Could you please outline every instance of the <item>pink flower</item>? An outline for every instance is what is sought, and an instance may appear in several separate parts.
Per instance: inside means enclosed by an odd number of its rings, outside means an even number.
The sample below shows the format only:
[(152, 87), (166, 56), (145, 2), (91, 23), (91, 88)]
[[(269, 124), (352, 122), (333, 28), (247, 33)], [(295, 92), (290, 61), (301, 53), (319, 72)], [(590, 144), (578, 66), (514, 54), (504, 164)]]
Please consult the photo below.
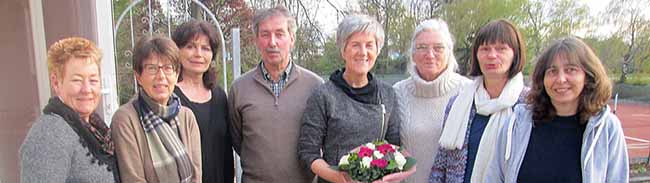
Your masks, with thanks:
[(388, 161), (383, 159), (375, 159), (371, 161), (371, 166), (376, 166), (374, 167), (382, 168), (382, 169), (386, 167), (388, 165)]
[(386, 154), (388, 152), (395, 152), (395, 150), (391, 145), (386, 143), (386, 144), (379, 145), (377, 148), (377, 150), (381, 152), (382, 154)]
[(358, 153), (358, 156), (362, 158), (364, 157), (368, 157), (372, 156), (373, 151), (369, 148), (364, 146), (362, 147), (361, 147)]

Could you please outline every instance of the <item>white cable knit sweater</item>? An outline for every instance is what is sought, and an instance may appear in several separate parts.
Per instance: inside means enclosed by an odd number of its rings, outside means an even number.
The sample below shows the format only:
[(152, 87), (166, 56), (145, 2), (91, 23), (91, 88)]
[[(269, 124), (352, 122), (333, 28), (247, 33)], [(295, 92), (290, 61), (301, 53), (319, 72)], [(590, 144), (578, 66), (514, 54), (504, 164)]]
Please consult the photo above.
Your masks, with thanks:
[(450, 98), (458, 93), (461, 86), (471, 81), (448, 68), (433, 81), (425, 81), (420, 77), (415, 68), (410, 69), (410, 77), (397, 83), (393, 86), (400, 97), (399, 101), (403, 102), (401, 106), (405, 107), (405, 120), (401, 127), (400, 134), (403, 147), (414, 156), (417, 161), (417, 170), (415, 174), (408, 178), (406, 182), (413, 183), (426, 183), (438, 149), (438, 141), (441, 134), (445, 108)]

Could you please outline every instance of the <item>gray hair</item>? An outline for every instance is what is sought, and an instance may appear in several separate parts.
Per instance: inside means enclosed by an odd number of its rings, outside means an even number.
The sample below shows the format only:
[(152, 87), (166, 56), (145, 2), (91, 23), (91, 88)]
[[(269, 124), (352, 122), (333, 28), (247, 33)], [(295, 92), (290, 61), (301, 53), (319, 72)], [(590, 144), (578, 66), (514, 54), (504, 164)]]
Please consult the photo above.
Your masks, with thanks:
[(342, 22), (338, 26), (337, 30), (337, 34), (336, 44), (342, 54), (348, 42), (349, 37), (353, 34), (359, 32), (364, 32), (376, 35), (375, 36), (378, 55), (384, 44), (384, 30), (381, 24), (374, 18), (370, 16), (361, 14), (354, 14), (344, 18)]
[[(429, 19), (422, 22), (417, 26), (412, 36), (411, 43), (408, 56), (411, 61), (409, 64), (413, 64), (414, 60), (413, 59), (413, 55), (416, 50), (416, 39), (419, 34), (426, 31), (436, 32), (440, 33), (442, 37), (442, 41), (445, 48), (445, 53), (447, 65), (448, 69), (451, 69), (456, 72), (458, 68), (458, 64), (454, 55), (453, 51), (454, 47), (453, 36), (450, 32), (447, 24), (444, 20), (435, 18), (437, 19)], [(409, 69), (413, 69), (413, 67), (408, 67)]]
[(276, 16), (281, 16), (285, 18), (286, 18), (289, 33), (294, 37), (297, 30), (296, 20), (284, 6), (277, 6), (273, 8), (263, 9), (256, 11), (254, 16), (253, 19), (253, 32), (256, 38), (258, 36), (259, 26), (261, 22), (266, 20), (271, 17)]

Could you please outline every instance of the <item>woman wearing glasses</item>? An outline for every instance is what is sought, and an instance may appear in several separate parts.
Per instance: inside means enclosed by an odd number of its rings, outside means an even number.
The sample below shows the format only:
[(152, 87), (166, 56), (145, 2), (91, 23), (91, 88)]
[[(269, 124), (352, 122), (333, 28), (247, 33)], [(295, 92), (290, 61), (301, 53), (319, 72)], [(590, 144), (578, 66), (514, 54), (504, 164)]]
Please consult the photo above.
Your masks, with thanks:
[(193, 113), (188, 108), (180, 106), (180, 99), (173, 92), (177, 79), (180, 66), (180, 59), (179, 50), (173, 41), (167, 38), (159, 37), (145, 37), (139, 41), (134, 50), (133, 67), (138, 86), (138, 92), (131, 101), (120, 107), (113, 117), (111, 127), (115, 143), (120, 175), (122, 182), (201, 182), (201, 152), (200, 133)]
[(453, 41), (447, 25), (442, 19), (430, 19), (420, 23), (413, 34), (409, 51), (410, 60), (408, 70), (411, 76), (395, 84), (394, 87), (400, 96), (405, 117), (405, 121), (401, 124), (400, 135), (403, 145), (418, 161), (416, 174), (408, 178), (408, 182), (426, 182), (433, 164), (433, 157), (437, 155), (439, 137), (441, 133), (444, 114), (444, 108), (439, 106), (445, 106), (451, 97), (457, 94), (460, 86), (471, 81), (455, 72), (458, 67), (453, 52)]

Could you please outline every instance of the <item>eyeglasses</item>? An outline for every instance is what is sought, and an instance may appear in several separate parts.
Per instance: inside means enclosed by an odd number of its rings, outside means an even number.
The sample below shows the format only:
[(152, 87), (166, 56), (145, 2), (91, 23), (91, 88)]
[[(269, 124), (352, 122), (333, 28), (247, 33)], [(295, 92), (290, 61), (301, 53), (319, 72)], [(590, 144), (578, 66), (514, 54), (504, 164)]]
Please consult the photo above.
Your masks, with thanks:
[(416, 52), (421, 53), (429, 53), (432, 49), (434, 53), (438, 55), (443, 53), (445, 49), (446, 48), (442, 45), (417, 45), (416, 50)]
[(143, 70), (145, 73), (150, 74), (157, 74), (158, 72), (158, 71), (162, 69), (162, 72), (166, 75), (172, 75), (176, 71), (174, 66), (170, 64), (162, 65), (149, 64), (145, 64)]

